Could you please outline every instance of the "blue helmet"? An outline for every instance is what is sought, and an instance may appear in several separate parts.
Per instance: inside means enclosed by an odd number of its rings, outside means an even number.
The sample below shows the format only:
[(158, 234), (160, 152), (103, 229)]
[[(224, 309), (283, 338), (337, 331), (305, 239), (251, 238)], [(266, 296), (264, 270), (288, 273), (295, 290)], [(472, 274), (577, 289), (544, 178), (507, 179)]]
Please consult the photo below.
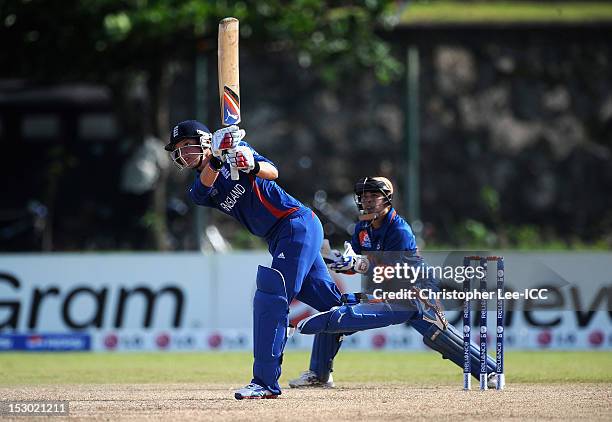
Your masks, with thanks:
[(188, 120), (179, 123), (173, 128), (170, 136), (169, 143), (165, 146), (165, 150), (169, 151), (173, 151), (177, 143), (186, 138), (194, 138), (200, 140), (200, 145), (204, 148), (210, 148), (212, 135), (209, 129), (203, 124), (195, 120)]

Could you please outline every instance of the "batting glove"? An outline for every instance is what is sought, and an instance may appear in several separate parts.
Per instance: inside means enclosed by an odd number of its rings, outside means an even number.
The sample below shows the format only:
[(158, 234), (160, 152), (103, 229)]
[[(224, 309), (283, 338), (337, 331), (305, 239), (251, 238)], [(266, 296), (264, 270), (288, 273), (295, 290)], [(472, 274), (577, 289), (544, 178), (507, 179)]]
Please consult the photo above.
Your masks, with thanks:
[(212, 136), (212, 143), (211, 147), (213, 156), (222, 159), (223, 153), (229, 150), (237, 147), (239, 142), (245, 137), (245, 130), (241, 129), (235, 125), (233, 125), (228, 127), (217, 130)]
[(252, 150), (246, 146), (238, 146), (233, 150), (228, 153), (228, 160), (231, 166), (235, 167), (241, 171), (248, 173), (255, 168), (255, 162)]

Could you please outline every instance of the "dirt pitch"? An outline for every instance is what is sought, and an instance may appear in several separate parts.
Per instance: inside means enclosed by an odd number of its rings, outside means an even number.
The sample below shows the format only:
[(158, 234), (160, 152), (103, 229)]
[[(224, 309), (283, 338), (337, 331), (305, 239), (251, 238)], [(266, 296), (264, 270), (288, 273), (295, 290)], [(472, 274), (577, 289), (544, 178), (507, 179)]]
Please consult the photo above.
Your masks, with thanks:
[(319, 420), (454, 420), (486, 419), (519, 420), (612, 420), (612, 387), (608, 384), (554, 384), (550, 385), (520, 384), (510, 385), (502, 392), (473, 390), (466, 393), (456, 386), (423, 387), (395, 384), (349, 384), (333, 389), (285, 390), (280, 398), (273, 400), (234, 400), (230, 385), (210, 384), (145, 384), (63, 385), (15, 387), (0, 387), (0, 396), (5, 400), (70, 400), (70, 419), (124, 420), (147, 419), (182, 420), (188, 419), (207, 420), (268, 420), (272, 421)]

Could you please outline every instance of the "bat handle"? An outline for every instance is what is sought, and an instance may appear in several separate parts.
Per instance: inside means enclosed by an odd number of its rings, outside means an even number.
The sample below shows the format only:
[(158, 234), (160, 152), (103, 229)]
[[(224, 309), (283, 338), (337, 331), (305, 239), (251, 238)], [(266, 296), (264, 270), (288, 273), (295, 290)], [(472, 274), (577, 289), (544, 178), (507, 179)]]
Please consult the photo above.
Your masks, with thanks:
[[(231, 175), (231, 179), (235, 181), (238, 180), (239, 180), (240, 176), (238, 168), (230, 164)], [(231, 149), (230, 152), (233, 153), (235, 152), (235, 149)]]

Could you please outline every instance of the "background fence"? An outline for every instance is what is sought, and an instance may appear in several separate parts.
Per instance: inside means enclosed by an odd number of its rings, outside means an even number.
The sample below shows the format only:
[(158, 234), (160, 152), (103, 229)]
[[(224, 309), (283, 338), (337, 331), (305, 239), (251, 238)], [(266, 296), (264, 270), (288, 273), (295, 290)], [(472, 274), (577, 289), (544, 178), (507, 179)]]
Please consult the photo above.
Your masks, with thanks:
[[(0, 259), (0, 349), (50, 350), (57, 349), (130, 350), (250, 350), (252, 346), (252, 298), (255, 290), (254, 275), (259, 264), (269, 265), (269, 255), (260, 252), (217, 254), (191, 253), (165, 254), (94, 254), (6, 255)], [(506, 289), (522, 292), (526, 288), (548, 288), (548, 301), (506, 301), (506, 346), (517, 349), (612, 349), (611, 253), (548, 253), (532, 254), (509, 252), (504, 254), (506, 265)], [(425, 350), (419, 334), (409, 326), (400, 325), (348, 336), (345, 341), (346, 349), (382, 349)], [(335, 276), (338, 285), (343, 292), (360, 291), (359, 276)], [(312, 314), (313, 310), (295, 300), (291, 307), (290, 318), (295, 326), (300, 319)], [(461, 325), (460, 303), (445, 302), (449, 322)], [(296, 335), (288, 343), (288, 348), (309, 348), (313, 337)], [(446, 254), (425, 254), (430, 265), (436, 265), (445, 260), (447, 266), (455, 261)], [(494, 306), (489, 306), (491, 313), (490, 323), (495, 324)], [(488, 288), (495, 289), (492, 278)], [(452, 288), (452, 282), (447, 282), (445, 287)], [(462, 265), (459, 257), (455, 265)]]

